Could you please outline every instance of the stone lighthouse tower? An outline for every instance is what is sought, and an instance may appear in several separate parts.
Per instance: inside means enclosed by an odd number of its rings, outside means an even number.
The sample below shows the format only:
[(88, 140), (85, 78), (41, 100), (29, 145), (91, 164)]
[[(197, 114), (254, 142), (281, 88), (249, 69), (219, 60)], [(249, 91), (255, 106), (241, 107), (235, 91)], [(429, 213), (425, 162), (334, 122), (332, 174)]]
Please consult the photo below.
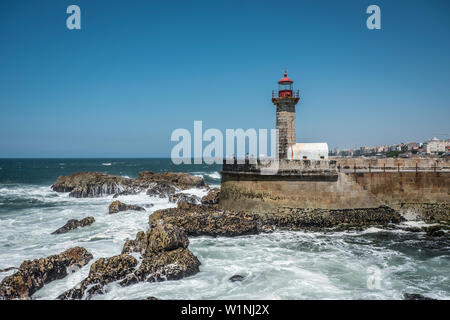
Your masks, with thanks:
[(293, 81), (287, 77), (286, 71), (283, 78), (278, 81), (279, 86), (278, 91), (272, 91), (272, 101), (276, 107), (276, 128), (278, 131), (278, 155), (279, 159), (289, 159), (288, 150), (289, 148), (296, 144), (296, 126), (295, 107), (299, 100), (299, 91), (293, 91)]

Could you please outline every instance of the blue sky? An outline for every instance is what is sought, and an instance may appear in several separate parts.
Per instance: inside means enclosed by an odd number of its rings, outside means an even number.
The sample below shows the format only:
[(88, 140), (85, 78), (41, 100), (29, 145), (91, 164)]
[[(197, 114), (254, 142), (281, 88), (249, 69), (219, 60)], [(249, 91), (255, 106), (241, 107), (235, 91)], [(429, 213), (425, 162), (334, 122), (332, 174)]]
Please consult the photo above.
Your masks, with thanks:
[[(439, 133), (450, 134), (450, 1), (260, 1), (124, 1), (83, 0), (31, 1), (1, 0), (0, 7), (0, 157), (150, 157), (169, 156), (174, 143), (170, 141), (171, 132), (177, 128), (193, 129), (193, 120), (202, 120), (204, 128), (273, 128), (275, 124), (275, 109), (271, 102), (271, 93), (286, 66), (302, 97), (297, 110), (297, 142), (328, 142), (330, 148), (385, 144), (407, 141), (423, 141)], [(66, 7), (75, 3), (81, 7), (81, 30), (67, 30), (66, 25)], [(365, 9), (373, 3), (381, 7), (381, 30), (367, 30)]]

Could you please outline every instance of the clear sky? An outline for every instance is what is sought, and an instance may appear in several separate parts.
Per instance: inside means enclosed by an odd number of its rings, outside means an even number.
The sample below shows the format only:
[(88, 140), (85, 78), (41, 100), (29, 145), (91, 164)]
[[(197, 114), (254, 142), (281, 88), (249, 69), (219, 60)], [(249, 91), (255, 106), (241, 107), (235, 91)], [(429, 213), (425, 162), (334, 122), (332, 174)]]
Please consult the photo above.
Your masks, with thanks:
[[(169, 140), (175, 128), (193, 129), (193, 120), (202, 120), (204, 128), (273, 128), (275, 124), (275, 108), (271, 102), (271, 93), (286, 66), (303, 98), (297, 108), (297, 142), (328, 142), (331, 148), (426, 140), (438, 134), (450, 134), (450, 1), (421, 0), (359, 1), (264, 1), (260, 0), (216, 1), (57, 0), (53, 1), (0, 0), (0, 157), (148, 157), (169, 156), (174, 143)], [(367, 30), (365, 8), (376, 3), (381, 9), (381, 30)], [(66, 7), (75, 3), (81, 7), (81, 30), (68, 30)]]

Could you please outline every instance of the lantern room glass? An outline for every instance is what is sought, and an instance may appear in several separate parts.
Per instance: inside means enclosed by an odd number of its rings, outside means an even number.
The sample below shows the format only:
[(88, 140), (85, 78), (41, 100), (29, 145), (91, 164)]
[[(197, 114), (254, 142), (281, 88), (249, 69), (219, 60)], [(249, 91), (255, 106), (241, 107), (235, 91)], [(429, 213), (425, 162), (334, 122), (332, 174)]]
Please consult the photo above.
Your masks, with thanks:
[(279, 91), (283, 91), (288, 90), (292, 91), (292, 83), (282, 83), (284, 84), (279, 84)]

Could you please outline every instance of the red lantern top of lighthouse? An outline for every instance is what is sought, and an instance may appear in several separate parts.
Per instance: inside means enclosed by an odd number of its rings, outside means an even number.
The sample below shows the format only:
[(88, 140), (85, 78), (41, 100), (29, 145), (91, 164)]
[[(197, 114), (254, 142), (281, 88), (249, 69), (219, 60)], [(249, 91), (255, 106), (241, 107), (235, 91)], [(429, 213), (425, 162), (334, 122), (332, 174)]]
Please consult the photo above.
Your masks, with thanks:
[(284, 75), (278, 82), (278, 90), (272, 92), (272, 97), (273, 99), (284, 98), (293, 98), (298, 100), (299, 98), (299, 94), (298, 90), (294, 91), (293, 88), (293, 83), (294, 81), (287, 76), (287, 71), (285, 71)]
[(284, 75), (284, 77), (279, 80), (278, 83), (281, 84), (290, 84), (288, 83), (292, 84), (294, 82), (289, 78), (287, 76), (287, 72), (285, 72)]

